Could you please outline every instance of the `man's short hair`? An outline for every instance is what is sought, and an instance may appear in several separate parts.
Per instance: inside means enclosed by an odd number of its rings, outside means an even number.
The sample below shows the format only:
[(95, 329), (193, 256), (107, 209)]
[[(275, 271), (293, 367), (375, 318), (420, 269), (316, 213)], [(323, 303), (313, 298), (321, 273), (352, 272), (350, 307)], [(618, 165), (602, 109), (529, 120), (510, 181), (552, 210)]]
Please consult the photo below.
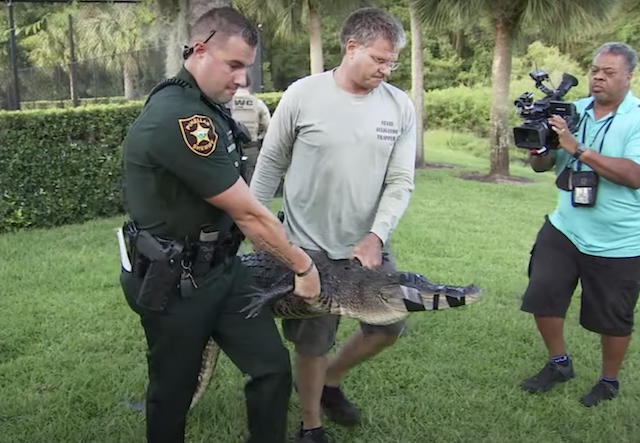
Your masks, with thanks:
[(228, 7), (212, 8), (201, 16), (194, 24), (190, 33), (190, 38), (192, 43), (197, 40), (205, 40), (214, 30), (216, 37), (219, 35), (226, 39), (233, 36), (240, 36), (250, 47), (256, 47), (258, 43), (258, 31), (255, 25), (234, 8)]
[(608, 53), (616, 55), (620, 55), (624, 57), (626, 64), (628, 72), (633, 73), (638, 63), (638, 58), (636, 52), (628, 45), (622, 42), (608, 42), (599, 47), (595, 52), (594, 59), (599, 55), (603, 53)]
[(372, 7), (359, 9), (352, 13), (346, 18), (341, 31), (340, 39), (341, 51), (345, 51), (347, 42), (352, 39), (362, 45), (366, 45), (381, 37), (386, 39), (392, 43), (397, 49), (402, 49), (406, 44), (406, 37), (401, 22), (382, 9)]

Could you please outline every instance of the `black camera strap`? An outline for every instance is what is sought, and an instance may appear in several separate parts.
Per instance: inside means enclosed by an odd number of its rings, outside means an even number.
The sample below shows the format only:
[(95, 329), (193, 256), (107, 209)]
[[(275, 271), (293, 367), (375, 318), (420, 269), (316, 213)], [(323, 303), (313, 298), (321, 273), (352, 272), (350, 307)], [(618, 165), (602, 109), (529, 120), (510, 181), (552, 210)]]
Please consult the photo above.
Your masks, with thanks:
[[(611, 116), (607, 118), (606, 122), (598, 129), (594, 138), (594, 142), (596, 141), (601, 131), (604, 129), (604, 132), (599, 146), (598, 153), (601, 153), (606, 136), (612, 124), (617, 111), (617, 108)], [(584, 120), (584, 127), (582, 131), (581, 141), (583, 145), (585, 142), (586, 132), (588, 120), (586, 117)], [(581, 171), (582, 162), (578, 161), (577, 160), (576, 171)], [(585, 117), (587, 114), (585, 111)]]

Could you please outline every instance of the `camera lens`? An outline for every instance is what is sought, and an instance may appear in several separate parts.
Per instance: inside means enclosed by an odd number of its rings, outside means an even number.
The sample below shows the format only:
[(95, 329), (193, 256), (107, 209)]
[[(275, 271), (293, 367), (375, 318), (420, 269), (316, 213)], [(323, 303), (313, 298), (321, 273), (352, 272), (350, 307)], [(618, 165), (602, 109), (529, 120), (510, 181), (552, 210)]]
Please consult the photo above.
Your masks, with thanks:
[(544, 146), (548, 131), (546, 123), (538, 121), (536, 122), (528, 122), (518, 127), (514, 127), (514, 141), (516, 146), (523, 149), (539, 149)]

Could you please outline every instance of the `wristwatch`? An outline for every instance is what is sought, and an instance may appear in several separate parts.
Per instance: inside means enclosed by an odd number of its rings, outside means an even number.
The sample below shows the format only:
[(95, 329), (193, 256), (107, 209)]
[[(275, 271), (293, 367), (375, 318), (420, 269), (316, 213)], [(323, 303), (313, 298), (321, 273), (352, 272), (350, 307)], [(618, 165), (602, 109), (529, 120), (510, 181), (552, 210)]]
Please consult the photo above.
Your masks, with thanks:
[(580, 156), (586, 151), (586, 147), (581, 143), (580, 143), (577, 145), (576, 152), (571, 155), (576, 159), (579, 160)]

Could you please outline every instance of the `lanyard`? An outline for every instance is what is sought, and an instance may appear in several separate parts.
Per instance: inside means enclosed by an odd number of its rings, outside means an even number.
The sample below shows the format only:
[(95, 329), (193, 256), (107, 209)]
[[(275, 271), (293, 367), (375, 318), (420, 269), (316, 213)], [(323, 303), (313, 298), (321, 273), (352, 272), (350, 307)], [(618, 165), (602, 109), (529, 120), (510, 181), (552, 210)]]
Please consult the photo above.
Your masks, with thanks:
[[(597, 139), (602, 129), (605, 128), (600, 144), (598, 151), (598, 153), (601, 153), (606, 136), (613, 122), (613, 120), (616, 114), (617, 109), (598, 130), (594, 138), (594, 144)], [(588, 119), (586, 118), (587, 114), (586, 111), (583, 117), (584, 121), (584, 128), (583, 128), (581, 141), (583, 145), (585, 142), (585, 138), (587, 126)], [(577, 166), (576, 170), (579, 171), (581, 170), (582, 162), (577, 161)]]

